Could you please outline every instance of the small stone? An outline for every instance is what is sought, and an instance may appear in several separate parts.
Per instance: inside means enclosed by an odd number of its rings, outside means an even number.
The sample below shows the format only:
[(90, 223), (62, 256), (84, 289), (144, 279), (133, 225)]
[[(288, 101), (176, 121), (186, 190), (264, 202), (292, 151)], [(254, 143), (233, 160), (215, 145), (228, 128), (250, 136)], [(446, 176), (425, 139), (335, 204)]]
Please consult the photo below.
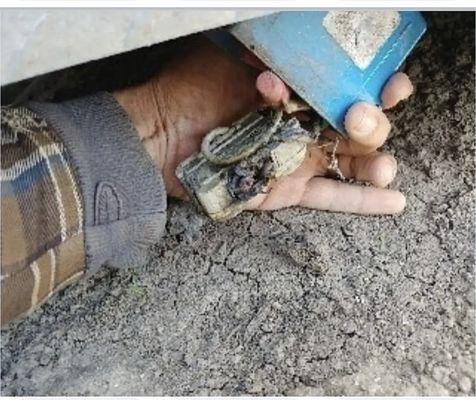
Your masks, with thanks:
[(352, 226), (345, 226), (341, 228), (342, 232), (345, 237), (350, 237), (354, 236), (354, 232), (355, 233)]
[(466, 300), (472, 307), (475, 303), (475, 294), (474, 287), (472, 286), (467, 290), (466, 295)]
[(435, 381), (441, 383), (448, 383), (449, 371), (447, 368), (441, 366), (437, 366), (433, 369), (432, 374), (432, 376)]
[(42, 353), (38, 361), (39, 365), (43, 366), (47, 366), (51, 361), (53, 356), (53, 352), (52, 349), (48, 348), (44, 348)]
[(421, 394), (418, 389), (415, 385), (409, 385), (403, 390), (401, 394), (402, 396), (415, 397), (419, 396)]
[(356, 332), (357, 327), (354, 321), (348, 321), (346, 322), (345, 322), (343, 327), (342, 330), (345, 334), (351, 334)]
[(463, 376), (459, 381), (459, 386), (460, 390), (464, 393), (468, 393), (470, 392), (472, 387), (472, 383), (470, 378), (466, 376)]

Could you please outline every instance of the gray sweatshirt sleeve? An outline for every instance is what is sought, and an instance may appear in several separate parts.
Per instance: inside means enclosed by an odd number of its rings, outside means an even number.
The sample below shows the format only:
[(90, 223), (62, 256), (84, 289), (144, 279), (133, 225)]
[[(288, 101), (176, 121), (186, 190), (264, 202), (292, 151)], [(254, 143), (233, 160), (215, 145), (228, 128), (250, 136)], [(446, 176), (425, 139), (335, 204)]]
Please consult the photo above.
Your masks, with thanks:
[(98, 268), (105, 264), (120, 268), (138, 265), (144, 262), (150, 245), (159, 241), (164, 229), (166, 217), (166, 194), (161, 172), (157, 169), (141, 144), (135, 129), (124, 111), (110, 93), (100, 93), (90, 96), (60, 103), (43, 103), (31, 102), (27, 106), (44, 117), (61, 137), (70, 153), (83, 195), (85, 244), (88, 275), (95, 272)]

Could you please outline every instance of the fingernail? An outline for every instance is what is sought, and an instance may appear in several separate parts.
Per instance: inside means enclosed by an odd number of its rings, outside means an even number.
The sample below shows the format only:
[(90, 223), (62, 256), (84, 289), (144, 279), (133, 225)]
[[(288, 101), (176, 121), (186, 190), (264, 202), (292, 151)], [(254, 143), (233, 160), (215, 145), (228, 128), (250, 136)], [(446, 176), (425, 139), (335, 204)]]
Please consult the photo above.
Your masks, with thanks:
[(366, 135), (371, 134), (375, 131), (378, 125), (378, 120), (376, 116), (370, 110), (366, 109), (362, 113), (359, 123), (355, 126), (355, 130), (359, 133)]

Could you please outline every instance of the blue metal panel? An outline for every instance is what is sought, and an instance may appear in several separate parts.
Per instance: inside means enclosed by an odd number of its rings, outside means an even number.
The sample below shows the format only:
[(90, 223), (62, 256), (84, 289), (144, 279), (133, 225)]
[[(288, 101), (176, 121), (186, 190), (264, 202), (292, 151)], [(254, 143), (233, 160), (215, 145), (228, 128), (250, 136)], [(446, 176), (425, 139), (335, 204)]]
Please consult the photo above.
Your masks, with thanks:
[(302, 12), (282, 12), (236, 24), (231, 29), (231, 33), (249, 48), (335, 128), (342, 133), (345, 133), (343, 123), (345, 114), (351, 105), (360, 100), (380, 105), (380, 93), (387, 80), (400, 66), (426, 29), (426, 23), (419, 12), (400, 12), (399, 24), (380, 48), (371, 62), (364, 70), (359, 68), (322, 24), (327, 12), (317, 11)]

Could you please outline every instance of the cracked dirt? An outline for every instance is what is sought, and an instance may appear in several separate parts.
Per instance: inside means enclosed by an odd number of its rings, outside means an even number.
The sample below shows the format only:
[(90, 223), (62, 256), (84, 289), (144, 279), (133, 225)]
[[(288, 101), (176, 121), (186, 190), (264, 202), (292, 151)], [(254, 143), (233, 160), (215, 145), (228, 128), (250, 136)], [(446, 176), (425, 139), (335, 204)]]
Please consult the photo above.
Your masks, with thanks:
[(33, 315), (2, 332), (2, 395), (231, 395), (254, 394), (375, 395), (474, 395), (474, 134), (474, 13), (426, 13), (430, 30), (405, 66), (415, 84), (416, 94), (390, 114), (395, 127), (386, 148), (399, 159), (399, 172), (394, 186), (407, 194), (408, 207), (399, 217), (359, 217), (295, 209), (269, 213), (246, 213), (226, 223), (213, 224), (182, 203), (170, 204), (166, 238), (153, 249), (148, 264), (129, 271), (105, 271), (63, 292)]

